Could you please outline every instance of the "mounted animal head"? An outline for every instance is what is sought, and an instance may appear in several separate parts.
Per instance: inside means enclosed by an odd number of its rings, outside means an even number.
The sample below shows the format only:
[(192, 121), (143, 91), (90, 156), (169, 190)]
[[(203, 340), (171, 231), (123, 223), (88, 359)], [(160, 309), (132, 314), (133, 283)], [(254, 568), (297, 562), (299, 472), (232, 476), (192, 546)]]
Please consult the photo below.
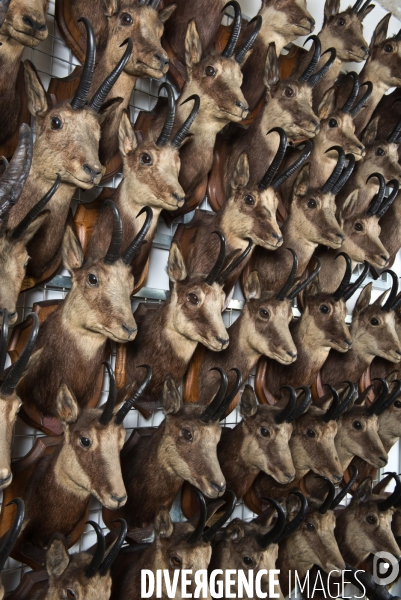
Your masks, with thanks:
[(387, 31), (389, 22), (391, 17), (391, 13), (387, 13), (377, 25), (372, 37), (370, 44), (370, 52), (365, 66), (375, 77), (376, 82), (381, 83), (385, 88), (398, 87), (401, 80), (400, 76), (401, 60), (401, 30), (393, 37), (387, 38)]
[(179, 153), (180, 147), (185, 143), (185, 139), (199, 109), (200, 103), (198, 96), (192, 96), (185, 101), (194, 100), (194, 105), (189, 118), (171, 140), (170, 138), (174, 120), (176, 107), (172, 87), (167, 83), (163, 83), (158, 90), (166, 89), (168, 94), (168, 109), (162, 130), (156, 138), (152, 134), (139, 142), (131, 125), (128, 113), (124, 110), (121, 118), (119, 130), (119, 147), (123, 162), (124, 191), (128, 198), (133, 194), (135, 199), (135, 204), (142, 203), (156, 210), (174, 210), (183, 206), (185, 199), (185, 193), (178, 180), (181, 163)]
[(0, 34), (12, 39), (23, 46), (34, 48), (42, 41), (46, 39), (48, 35), (48, 30), (46, 22), (47, 12), (49, 0), (14, 0), (6, 11)]
[(369, 46), (363, 35), (363, 21), (368, 14), (374, 9), (375, 5), (363, 0), (357, 0), (354, 5), (344, 11), (340, 11), (340, 0), (326, 0), (324, 10), (324, 20), (322, 29), (319, 36), (325, 47), (329, 47), (334, 46), (337, 51), (337, 57), (343, 62), (360, 62), (365, 60), (369, 54)]
[(366, 149), (366, 155), (364, 161), (358, 165), (357, 174), (361, 181), (366, 181), (367, 177), (373, 172), (378, 172), (384, 177), (386, 181), (396, 179), (401, 183), (401, 166), (398, 162), (398, 155), (399, 145), (401, 141), (401, 118), (386, 139), (382, 139), (379, 130), (380, 119), (375, 116), (371, 121), (364, 132), (362, 139)]
[[(0, 573), (4, 568), (5, 564), (16, 542), (21, 530), (24, 518), (24, 503), (22, 499), (16, 498), (10, 502), (7, 506), (14, 504), (16, 505), (16, 515), (12, 524), (9, 530), (5, 535), (5, 539), (0, 549)], [(0, 580), (0, 600), (3, 600), (5, 591), (3, 585)]]
[(108, 30), (107, 44), (105, 51), (111, 64), (117, 64), (121, 57), (121, 46), (128, 37), (134, 41), (134, 50), (124, 68), (124, 72), (135, 77), (151, 77), (158, 80), (167, 73), (169, 65), (168, 57), (160, 42), (164, 29), (164, 24), (176, 8), (176, 4), (171, 4), (165, 9), (158, 11), (159, 0), (144, 0), (134, 3), (124, 0), (103, 0), (103, 7), (104, 13), (107, 18)]
[(401, 419), (400, 380), (397, 379), (391, 382), (391, 390), (386, 397), (382, 405), (376, 413), (378, 417), (378, 424), (380, 437), (386, 445), (392, 445), (396, 439), (400, 437), (401, 433)]
[(263, 21), (269, 28), (269, 34), (273, 28), (276, 35), (284, 39), (284, 45), (300, 36), (304, 36), (312, 32), (315, 26), (315, 21), (312, 15), (308, 12), (306, 0), (262, 0), (261, 7), (258, 14), (262, 17)]
[(32, 172), (53, 183), (56, 172), (60, 175), (62, 183), (88, 190), (101, 181), (102, 169), (98, 155), (100, 135), (100, 127), (102, 120), (114, 110), (121, 100), (117, 99), (102, 106), (109, 92), (118, 78), (132, 51), (132, 39), (128, 40), (126, 49), (123, 56), (110, 74), (100, 86), (87, 104), (87, 98), (93, 75), (96, 51), (94, 34), (90, 21), (83, 16), (82, 20), (87, 30), (87, 53), (79, 85), (72, 99), (61, 102), (53, 106), (49, 103), (45, 91), (34, 66), (30, 61), (25, 61), (25, 82), (28, 107), (31, 114), (36, 120), (36, 140), (34, 146)]
[(39, 329), (39, 321), (37, 315), (32, 312), (28, 317), (32, 319), (33, 325), (29, 338), (20, 356), (4, 377), (4, 369), (7, 353), (8, 321), (6, 309), (3, 314), (3, 319), (0, 344), (0, 371), (2, 382), (0, 386), (0, 412), (1, 416), (0, 427), (0, 490), (5, 489), (12, 482), (11, 459), (11, 448), (14, 425), (16, 421), (18, 411), (21, 405), (21, 401), (15, 390), (21, 378), (22, 379), (35, 345), (36, 340)]
[(65, 538), (59, 534), (55, 534), (48, 544), (46, 552), (46, 568), (49, 578), (48, 582), (44, 590), (34, 595), (34, 600), (52, 600), (58, 598), (64, 598), (78, 600), (106, 600), (110, 599), (112, 581), (110, 574), (110, 569), (124, 542), (127, 531), (127, 523), (122, 519), (118, 519), (121, 524), (120, 532), (118, 538), (108, 550), (105, 557), (106, 541), (102, 530), (96, 522), (88, 521), (95, 531), (97, 536), (97, 543), (93, 555), (87, 551), (69, 554)]

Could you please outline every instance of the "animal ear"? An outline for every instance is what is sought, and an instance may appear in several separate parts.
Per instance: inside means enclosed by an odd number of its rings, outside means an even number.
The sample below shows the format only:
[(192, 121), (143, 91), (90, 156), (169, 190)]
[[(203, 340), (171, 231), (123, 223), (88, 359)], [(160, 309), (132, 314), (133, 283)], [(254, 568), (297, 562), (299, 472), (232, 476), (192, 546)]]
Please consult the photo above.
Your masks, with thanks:
[(120, 97), (116, 97), (118, 98), (113, 98), (105, 102), (102, 106), (99, 112), (99, 122), (101, 126), (106, 119), (113, 114), (115, 110), (119, 107), (123, 100), (124, 99)]
[(74, 395), (67, 384), (63, 383), (58, 390), (56, 404), (57, 409), (57, 413), (59, 417), (63, 424), (69, 424), (73, 423), (77, 420), (79, 412), (78, 404)]
[(119, 150), (123, 157), (127, 156), (133, 153), (136, 148), (138, 144), (136, 136), (131, 124), (127, 110), (123, 110), (121, 118), (119, 128)]
[(326, 0), (324, 10), (324, 23), (325, 23), (332, 17), (338, 14), (340, 9), (340, 0)]
[(353, 318), (356, 317), (366, 311), (370, 303), (372, 287), (372, 282), (371, 282), (365, 286), (359, 296), (354, 307), (353, 314)]
[(370, 13), (375, 7), (374, 3), (370, 5), (369, 4), (365, 11), (362, 12), (358, 12), (358, 19), (362, 22)]
[(168, 6), (164, 9), (158, 12), (158, 17), (161, 22), (164, 23), (168, 20), (173, 13), (177, 7), (177, 5), (175, 4), (170, 4), (172, 5)]
[(383, 305), (385, 300), (389, 293), (390, 293), (391, 289), (387, 289), (389, 290), (386, 290), (374, 301), (372, 305), (374, 305), (380, 307)]
[(106, 17), (110, 17), (115, 14), (119, 11), (119, 0), (103, 0), (103, 11)]
[(356, 489), (353, 494), (352, 502), (364, 503), (370, 500), (372, 496), (372, 477), (366, 477), (359, 485)]
[(252, 387), (248, 383), (245, 387), (241, 398), (240, 409), (241, 414), (244, 419), (254, 416), (256, 414), (258, 405), (255, 393)]
[(224, 533), (224, 537), (231, 540), (237, 542), (244, 538), (245, 533), (243, 525), (239, 518), (234, 518), (236, 519), (232, 520), (226, 528)]
[(168, 261), (167, 271), (169, 276), (170, 280), (174, 282), (182, 281), (186, 279), (188, 274), (180, 246), (176, 241), (173, 241), (171, 245)]
[(181, 406), (181, 398), (173, 377), (168, 373), (165, 378), (163, 386), (162, 403), (162, 407), (165, 414), (174, 414), (178, 412)]
[(46, 554), (46, 569), (50, 578), (58, 579), (62, 575), (69, 565), (70, 559), (64, 536), (56, 533), (50, 542)]
[(195, 20), (191, 20), (188, 26), (185, 39), (185, 57), (186, 65), (189, 71), (196, 64), (200, 62), (202, 54), (202, 49), (200, 40), (198, 32), (196, 27)]
[(75, 269), (79, 269), (82, 265), (84, 261), (84, 254), (82, 248), (76, 235), (71, 226), (67, 226), (66, 231), (64, 235), (62, 247), (62, 255), (64, 267), (65, 266), (71, 274)]
[(250, 173), (249, 168), (249, 161), (247, 153), (242, 153), (239, 157), (235, 166), (233, 174), (231, 180), (231, 185), (232, 189), (236, 190), (241, 189), (247, 185), (249, 180)]
[(268, 49), (267, 56), (265, 64), (264, 77), (264, 84), (268, 89), (272, 86), (276, 84), (280, 79), (280, 73), (276, 51), (276, 46), (274, 42), (269, 44)]
[(305, 294), (306, 298), (315, 296), (320, 293), (321, 289), (320, 290), (319, 275), (318, 275), (314, 277), (314, 278), (308, 285), (305, 289)]
[(24, 65), (24, 75), (27, 98), (28, 108), (32, 116), (39, 116), (48, 110), (48, 103), (46, 97), (46, 93), (37, 73), (36, 69), (32, 63), (28, 60), (25, 60)]
[(295, 181), (293, 191), (293, 195), (303, 197), (307, 194), (309, 189), (310, 173), (310, 163), (307, 163), (301, 170), (298, 175)]
[(379, 120), (379, 116), (377, 116), (370, 122), (365, 130), (365, 131), (362, 138), (362, 142), (365, 146), (372, 145), (376, 139), (377, 137)]
[(353, 190), (346, 199), (340, 211), (339, 219), (342, 220), (350, 218), (356, 212), (358, 203), (358, 190)]
[(22, 237), (18, 238), (18, 242), (25, 246), (29, 242), (39, 229), (46, 219), (50, 213), (50, 210), (46, 210), (41, 213), (38, 216), (35, 220), (28, 225), (27, 229), (23, 233)]
[(244, 294), (247, 301), (254, 299), (259, 299), (261, 296), (261, 288), (260, 281), (258, 276), (258, 272), (255, 270), (249, 274), (244, 287)]
[(375, 29), (371, 39), (370, 45), (370, 49), (380, 44), (387, 38), (387, 34), (389, 22), (392, 15), (392, 13), (387, 13), (383, 18), (378, 24)]
[(174, 527), (170, 517), (169, 512), (165, 507), (161, 507), (158, 511), (155, 518), (154, 531), (156, 538), (161, 538), (166, 539), (172, 537)]
[(335, 111), (335, 97), (336, 91), (334, 87), (332, 87), (325, 93), (319, 105), (318, 110), (318, 115), (320, 119), (326, 119), (331, 114)]

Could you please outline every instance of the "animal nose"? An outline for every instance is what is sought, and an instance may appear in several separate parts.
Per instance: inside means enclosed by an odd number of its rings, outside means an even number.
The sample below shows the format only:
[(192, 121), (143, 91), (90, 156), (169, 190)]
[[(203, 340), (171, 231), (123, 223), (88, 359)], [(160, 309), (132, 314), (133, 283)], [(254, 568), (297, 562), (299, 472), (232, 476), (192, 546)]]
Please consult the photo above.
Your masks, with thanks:
[(125, 494), (122, 496), (118, 496), (111, 494), (110, 496), (113, 501), (117, 502), (118, 506), (119, 506), (127, 499), (127, 495)]
[(386, 264), (389, 260), (389, 257), (386, 255), (380, 255), (380, 256), (385, 262)]
[(237, 100), (235, 103), (235, 105), (242, 109), (244, 111), (248, 111), (249, 107), (248, 106), (243, 104), (241, 101)]
[(185, 201), (185, 197), (182, 197), (175, 193), (173, 193), (171, 194), (174, 199), (178, 202), (183, 202)]
[(345, 237), (341, 232), (337, 232), (336, 235), (337, 237), (341, 238), (342, 241), (346, 240), (345, 239)]
[(352, 345), (352, 341), (350, 340), (345, 340), (345, 344), (350, 348)]
[(154, 56), (155, 59), (159, 61), (162, 67), (168, 64), (169, 64), (169, 57), (168, 59), (167, 55), (160, 55), (162, 54), (155, 53)]
[(284, 473), (284, 475), (286, 478), (287, 479), (290, 481), (291, 481), (295, 478), (294, 477), (292, 474), (288, 473)]
[(133, 333), (137, 331), (137, 328), (130, 328), (124, 324), (122, 326), (123, 331), (128, 334), (128, 338), (130, 338)]
[(293, 353), (293, 352), (288, 351), (285, 353), (291, 357), (291, 358), (295, 359), (297, 357), (297, 353)]
[(311, 24), (312, 27), (315, 27), (316, 22), (315, 22), (314, 18), (310, 17), (307, 17), (307, 21)]
[(357, 145), (357, 148), (363, 152), (365, 151), (365, 147), (362, 145)]
[(337, 482), (341, 481), (343, 477), (342, 475), (334, 474), (333, 475), (332, 474), (333, 478), (336, 482)]
[(220, 493), (220, 494), (224, 492), (226, 488), (226, 484), (219, 484), (216, 482), (212, 480), (211, 482), (210, 480), (210, 486), (218, 492)]
[(316, 128), (320, 127), (320, 126), (319, 122), (315, 119), (311, 119), (311, 121), (312, 125)]
[(364, 53), (365, 55), (369, 53), (369, 48), (363, 45), (362, 44), (361, 49)]
[(280, 235), (274, 232), (271, 232), (271, 236), (279, 242), (282, 242), (283, 241), (283, 237)]
[(400, 350), (396, 350), (396, 352), (400, 357), (401, 359), (401, 351)]
[(383, 464), (384, 467), (386, 465), (388, 461), (385, 457), (379, 456), (379, 459)]
[(86, 164), (83, 165), (83, 170), (88, 174), (90, 175), (91, 179), (92, 180), (93, 180), (101, 174), (101, 168), (97, 167), (92, 168), (90, 165)]
[(37, 31), (42, 31), (46, 30), (46, 23), (41, 23), (36, 21), (30, 17), (26, 15), (25, 14), (22, 18), (23, 23), (29, 27)]
[(12, 476), (11, 471), (5, 468), (0, 470), (0, 486), (3, 486), (8, 483), (11, 479)]
[(217, 336), (215, 338), (220, 344), (221, 342), (222, 347), (224, 347), (229, 344), (229, 339), (224, 339)]

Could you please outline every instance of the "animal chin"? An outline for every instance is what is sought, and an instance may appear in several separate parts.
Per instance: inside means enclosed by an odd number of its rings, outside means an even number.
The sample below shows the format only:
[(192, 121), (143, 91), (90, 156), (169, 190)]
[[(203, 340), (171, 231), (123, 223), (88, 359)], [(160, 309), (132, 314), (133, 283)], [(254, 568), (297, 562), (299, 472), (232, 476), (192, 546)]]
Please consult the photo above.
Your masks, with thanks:
[[(10, 26), (10, 28), (14, 33), (15, 37), (20, 43), (29, 47), (35, 47), (42, 41), (47, 38), (41, 36), (39, 38), (39, 33), (28, 32), (15, 29), (14, 27)], [(47, 37), (47, 31), (45, 36)]]
[(288, 358), (279, 355), (275, 353), (273, 353), (272, 352), (271, 357), (281, 364), (288, 365), (293, 363), (296, 359), (292, 358), (286, 359)]

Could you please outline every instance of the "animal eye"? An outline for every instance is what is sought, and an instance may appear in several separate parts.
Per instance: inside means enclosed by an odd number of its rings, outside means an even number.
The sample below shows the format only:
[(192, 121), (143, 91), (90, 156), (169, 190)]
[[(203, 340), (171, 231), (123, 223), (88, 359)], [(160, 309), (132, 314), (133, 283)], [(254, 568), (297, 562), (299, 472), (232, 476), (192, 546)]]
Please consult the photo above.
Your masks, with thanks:
[(80, 444), (85, 448), (89, 448), (91, 445), (91, 440), (88, 438), (84, 436), (83, 435), (80, 439)]
[(376, 326), (380, 325), (379, 324), (379, 320), (378, 319), (373, 317), (370, 321), (371, 325)]
[(314, 430), (310, 429), (307, 429), (306, 432), (307, 436), (311, 438), (315, 438), (316, 435)]
[(353, 423), (353, 427), (358, 430), (361, 430), (362, 428), (362, 424), (358, 421), (354, 421)]
[(248, 194), (244, 198), (245, 205), (246, 204), (250, 206), (253, 206), (255, 202), (253, 196)]
[(56, 116), (55, 116), (51, 118), (51, 120), (50, 125), (52, 130), (58, 130), (62, 129), (63, 125), (63, 123), (60, 117)]
[(248, 567), (250, 567), (254, 565), (254, 562), (252, 558), (248, 556), (243, 556), (242, 559), (243, 563)]
[(175, 567), (179, 567), (183, 564), (182, 563), (181, 559), (177, 556), (174, 555), (170, 557), (170, 562), (171, 566)]
[(292, 98), (294, 95), (294, 90), (290, 87), (286, 87), (284, 91), (284, 95), (288, 98)]
[(330, 312), (330, 308), (327, 305), (323, 304), (319, 307), (320, 312), (324, 314), (328, 314)]
[(208, 66), (205, 68), (205, 72), (206, 76), (211, 77), (215, 76), (216, 72), (214, 68), (212, 66)]
[(376, 524), (377, 521), (375, 516), (369, 515), (366, 517), (366, 521), (370, 524)]
[(98, 279), (96, 275), (92, 273), (89, 273), (87, 277), (87, 282), (92, 286), (97, 286), (98, 284)]
[(312, 198), (308, 200), (307, 205), (308, 207), (313, 209), (317, 207), (317, 204), (315, 199)]
[(121, 24), (125, 26), (132, 25), (133, 21), (132, 17), (129, 13), (123, 12), (120, 17), (120, 20)]
[(315, 527), (313, 523), (307, 522), (306, 525), (307, 530), (310, 531), (315, 531)]
[(259, 315), (263, 318), (265, 319), (269, 318), (269, 314), (268, 310), (264, 309), (260, 309), (259, 311)]
[(385, 151), (381, 148), (380, 147), (376, 149), (375, 154), (378, 156), (383, 156), (385, 155)]
[(143, 152), (140, 156), (140, 162), (143, 164), (147, 165), (151, 165), (152, 163), (152, 158), (150, 154)]
[(73, 590), (69, 589), (66, 590), (66, 595), (69, 600), (74, 600), (76, 599), (76, 595)]
[(187, 296), (187, 300), (192, 304), (194, 305), (198, 305), (199, 303), (199, 299), (197, 295), (193, 293), (189, 293)]
[(355, 222), (354, 229), (357, 231), (363, 231), (363, 225), (359, 222), (357, 222), (356, 224)]
[(183, 438), (187, 441), (192, 441), (193, 439), (192, 432), (188, 429), (182, 429), (181, 432)]
[(264, 437), (270, 437), (270, 432), (267, 428), (263, 427), (261, 427), (260, 430), (261, 435)]
[(329, 120), (329, 126), (330, 128), (334, 128), (338, 127), (338, 123), (336, 119), (333, 118)]
[(394, 406), (397, 408), (401, 408), (401, 401), (398, 400), (394, 402)]
[(391, 44), (386, 44), (384, 48), (384, 50), (386, 53), (390, 53), (393, 52), (393, 48)]
[(340, 17), (337, 21), (337, 24), (342, 27), (343, 25), (344, 27), (346, 23), (345, 19), (341, 18)]

